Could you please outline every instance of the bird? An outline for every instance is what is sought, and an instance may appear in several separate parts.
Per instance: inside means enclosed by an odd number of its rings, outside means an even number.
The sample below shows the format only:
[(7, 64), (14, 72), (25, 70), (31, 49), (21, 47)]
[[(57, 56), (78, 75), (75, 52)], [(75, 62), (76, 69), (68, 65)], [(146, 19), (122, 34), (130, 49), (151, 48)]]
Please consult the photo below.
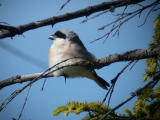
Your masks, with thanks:
[[(53, 42), (49, 49), (48, 56), (48, 60), (49, 68), (53, 68), (52, 69), (53, 72), (51, 74), (55, 77), (63, 76), (66, 78), (72, 78), (81, 77), (85, 77), (94, 81), (102, 88), (107, 90), (110, 85), (109, 83), (104, 80), (104, 79), (97, 75), (96, 71), (94, 69), (88, 68), (84, 66), (67, 66), (68, 65), (73, 64), (80, 61), (85, 60), (91, 61), (91, 62), (96, 60), (95, 56), (92, 53), (88, 52), (88, 51), (82, 42), (79, 37), (74, 31), (66, 29), (62, 29), (55, 32), (55, 33), (49, 36), (49, 39), (54, 41)], [(61, 66), (66, 66), (61, 69), (55, 70), (58, 68), (63, 67)], [(53, 71), (54, 70), (56, 71)]]

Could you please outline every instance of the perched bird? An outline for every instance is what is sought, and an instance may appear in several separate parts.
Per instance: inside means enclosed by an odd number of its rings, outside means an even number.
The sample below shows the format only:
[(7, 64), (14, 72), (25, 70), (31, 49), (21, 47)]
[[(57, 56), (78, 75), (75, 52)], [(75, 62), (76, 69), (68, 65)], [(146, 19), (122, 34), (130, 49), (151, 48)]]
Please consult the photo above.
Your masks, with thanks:
[[(94, 61), (95, 59), (95, 57), (89, 52), (87, 50), (81, 41), (76, 33), (70, 30), (68, 30), (62, 29), (64, 30), (59, 30), (53, 34), (49, 36), (49, 39), (53, 40), (53, 44), (51, 46), (49, 50), (48, 58), (49, 64), (49, 68), (50, 68), (55, 65), (52, 70), (66, 65), (73, 64), (76, 62), (84, 60)], [(68, 78), (81, 77), (85, 77), (95, 81), (101, 88), (106, 89), (109, 87), (109, 83), (104, 80), (104, 79), (97, 75), (95, 71), (92, 69), (87, 68), (83, 66), (69, 66), (61, 69), (57, 70), (52, 73), (54, 77), (55, 76), (64, 76), (65, 78), (70, 77)], [(66, 60), (65, 62), (61, 62), (65, 60)], [(56, 63), (61, 63), (59, 64)]]

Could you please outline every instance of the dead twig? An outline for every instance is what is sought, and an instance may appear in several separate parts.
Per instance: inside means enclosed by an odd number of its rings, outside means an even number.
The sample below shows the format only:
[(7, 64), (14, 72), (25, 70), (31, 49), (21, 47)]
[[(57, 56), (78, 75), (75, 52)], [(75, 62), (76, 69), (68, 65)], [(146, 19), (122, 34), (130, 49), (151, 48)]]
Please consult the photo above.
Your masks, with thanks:
[(132, 70), (135, 65), (137, 64), (138, 60), (136, 60), (130, 68), (129, 70)]
[(141, 95), (141, 94), (143, 91), (144, 90), (148, 87), (150, 87), (154, 84), (159, 82), (156, 81), (160, 81), (160, 73), (157, 73), (153, 78), (153, 80), (152, 80), (145, 85), (144, 87), (140, 88), (133, 92), (132, 92), (131, 96), (116, 106), (104, 115), (100, 120), (105, 120), (105, 118), (106, 118), (112, 113), (119, 108), (131, 100), (135, 97)]
[(31, 85), (30, 85), (26, 96), (25, 99), (25, 100), (22, 107), (21, 111), (17, 120), (20, 120), (22, 116), (23, 112), (27, 102), (29, 94), (31, 90)]
[(43, 92), (45, 84), (46, 83), (46, 79), (45, 78), (41, 89)]
[(153, 13), (154, 11), (156, 7), (156, 6), (160, 4), (158, 1), (155, 1), (150, 4), (145, 6), (139, 6), (142, 7), (134, 11), (127, 13), (125, 13), (126, 8), (127, 10), (127, 4), (126, 6), (121, 14), (117, 14), (116, 16), (119, 16), (114, 21), (108, 24), (104, 25), (97, 29), (99, 30), (103, 30), (108, 27), (112, 25), (112, 28), (106, 33), (100, 37), (90, 42), (92, 43), (98, 40), (105, 38), (104, 42), (113, 32), (113, 36), (118, 35), (119, 35), (119, 32), (122, 25), (131, 19), (138, 15), (139, 15), (139, 17), (141, 16), (142, 12), (143, 12), (149, 8), (151, 8), (147, 14), (143, 23), (143, 24), (142, 23), (139, 27), (143, 25), (146, 23), (147, 19), (152, 11)]
[(72, 0), (67, 0), (60, 8), (59, 10), (61, 10)]
[(103, 11), (89, 18), (88, 17), (84, 20), (79, 23), (84, 23), (88, 21), (89, 20), (91, 20), (104, 14), (108, 12), (110, 10), (107, 10)]
[(134, 62), (132, 61), (131, 61), (117, 74), (111, 81), (112, 84), (110, 88), (107, 92), (102, 102), (103, 104), (105, 102), (109, 94), (108, 105), (109, 106), (112, 95), (115, 87), (115, 85), (117, 81), (120, 76), (128, 67), (130, 65)]
[(139, 27), (143, 26), (146, 22), (148, 18), (152, 11), (153, 13), (155, 8), (156, 8), (157, 4), (155, 4), (155, 6), (154, 4), (148, 12), (145, 18), (143, 23), (142, 24), (137, 27)]

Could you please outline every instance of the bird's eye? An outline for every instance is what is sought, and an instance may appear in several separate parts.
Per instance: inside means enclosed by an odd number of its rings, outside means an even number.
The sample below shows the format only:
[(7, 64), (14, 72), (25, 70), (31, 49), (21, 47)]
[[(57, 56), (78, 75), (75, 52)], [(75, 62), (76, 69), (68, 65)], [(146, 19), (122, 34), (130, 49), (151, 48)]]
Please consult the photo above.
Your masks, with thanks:
[(64, 38), (65, 40), (66, 36), (64, 33), (63, 33), (59, 31), (58, 30), (55, 34), (55, 36), (59, 37), (60, 38)]

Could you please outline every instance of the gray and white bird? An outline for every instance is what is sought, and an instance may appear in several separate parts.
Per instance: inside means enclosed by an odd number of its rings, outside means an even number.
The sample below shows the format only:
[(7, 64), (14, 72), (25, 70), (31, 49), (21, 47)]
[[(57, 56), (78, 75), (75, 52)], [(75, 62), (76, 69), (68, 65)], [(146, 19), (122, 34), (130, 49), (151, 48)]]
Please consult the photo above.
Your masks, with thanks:
[[(70, 30), (68, 30), (62, 29), (64, 30), (59, 30), (53, 34), (49, 36), (49, 39), (54, 40), (49, 50), (48, 57), (49, 64), (49, 68), (55, 65), (56, 65), (52, 70), (64, 66), (76, 63), (76, 62), (84, 60), (94, 61), (95, 59), (95, 57), (89, 52), (87, 50), (81, 41), (76, 33)], [(101, 88), (106, 89), (109, 87), (109, 83), (104, 80), (104, 79), (97, 75), (95, 71), (92, 69), (87, 68), (83, 66), (68, 66), (53, 72), (53, 76), (64, 76), (65, 78), (69, 77), (70, 78), (81, 77), (85, 77), (95, 81)], [(66, 60), (68, 61), (63, 62), (61, 62), (65, 60)], [(57, 65), (56, 64), (58, 63), (61, 63)], [(66, 59), (70, 59), (68, 60)]]

